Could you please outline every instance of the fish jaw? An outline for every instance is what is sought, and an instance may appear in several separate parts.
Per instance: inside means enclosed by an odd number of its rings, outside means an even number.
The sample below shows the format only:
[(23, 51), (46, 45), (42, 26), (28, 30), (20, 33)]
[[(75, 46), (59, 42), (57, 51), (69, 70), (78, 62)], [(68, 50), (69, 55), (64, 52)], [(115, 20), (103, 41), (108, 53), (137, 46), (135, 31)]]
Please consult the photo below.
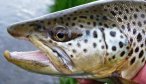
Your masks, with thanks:
[(5, 51), (4, 54), (5, 58), (10, 62), (28, 71), (29, 71), (42, 74), (51, 74), (55, 75), (56, 74), (60, 74), (55, 68), (49, 60), (41, 51), (37, 51), (23, 52), (13, 52)]

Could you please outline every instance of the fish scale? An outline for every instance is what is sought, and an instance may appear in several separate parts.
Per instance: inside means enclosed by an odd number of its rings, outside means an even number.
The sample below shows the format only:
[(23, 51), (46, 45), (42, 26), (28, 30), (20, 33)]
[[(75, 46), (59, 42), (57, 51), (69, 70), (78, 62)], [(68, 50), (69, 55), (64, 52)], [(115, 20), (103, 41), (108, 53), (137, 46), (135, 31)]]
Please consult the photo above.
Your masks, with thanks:
[[(24, 67), (20, 64), (21, 60), (19, 62), (11, 61), (13, 63), (19, 66), (28, 70), (45, 74), (53, 74), (51, 73), (59, 74), (63, 74), (68, 75), (73, 77), (96, 78), (103, 78), (111, 76), (114, 72), (120, 75), (120, 77), (127, 79), (132, 79), (145, 64), (145, 59), (146, 53), (145, 51), (146, 47), (145, 30), (146, 22), (146, 2), (142, 0), (139, 1), (135, 0), (132, 1), (130, 0), (121, 1), (123, 0), (110, 0), (108, 1), (99, 1), (83, 5), (69, 9), (57, 12), (31, 20), (15, 24), (9, 27), (8, 31), (11, 35), (17, 38), (27, 38), (37, 47), (47, 56), (53, 67), (48, 67), (50, 71), (44, 70), (37, 70), (34, 68), (29, 67), (29, 65), (24, 65), (28, 67)], [(5, 52), (5, 55), (8, 60), (12, 59), (8, 56), (11, 56), (10, 52)], [(28, 62), (23, 61), (23, 65)], [(41, 66), (41, 62), (39, 68), (43, 68)]]

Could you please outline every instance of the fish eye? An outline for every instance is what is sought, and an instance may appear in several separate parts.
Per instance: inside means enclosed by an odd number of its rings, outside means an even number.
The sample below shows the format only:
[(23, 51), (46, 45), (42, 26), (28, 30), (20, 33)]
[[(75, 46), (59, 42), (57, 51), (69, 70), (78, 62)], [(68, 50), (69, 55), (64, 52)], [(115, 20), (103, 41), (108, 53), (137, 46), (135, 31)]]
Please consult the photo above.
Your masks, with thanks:
[(61, 41), (63, 41), (65, 38), (65, 33), (61, 32), (59, 32), (56, 34), (56, 38)]

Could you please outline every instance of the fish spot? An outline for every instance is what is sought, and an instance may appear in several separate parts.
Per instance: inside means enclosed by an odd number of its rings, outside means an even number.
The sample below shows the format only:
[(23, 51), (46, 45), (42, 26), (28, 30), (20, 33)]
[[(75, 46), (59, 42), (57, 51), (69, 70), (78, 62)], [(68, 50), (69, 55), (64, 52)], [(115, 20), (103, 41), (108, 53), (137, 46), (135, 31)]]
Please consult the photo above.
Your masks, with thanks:
[(103, 20), (108, 20), (106, 16), (103, 16)]
[(116, 51), (117, 47), (116, 49), (116, 46), (112, 46), (112, 50), (115, 51)]
[(131, 22), (133, 23), (131, 24), (136, 25), (136, 22), (134, 21)]
[(127, 20), (128, 19), (126, 15), (124, 15), (123, 19), (124, 17), (124, 20)]
[(94, 15), (90, 15), (90, 19), (94, 19)]
[(87, 50), (87, 49), (83, 49), (83, 50), (86, 54)]
[(124, 47), (123, 46), (123, 42), (120, 41), (119, 44), (120, 48)]
[(133, 43), (133, 38), (130, 38), (130, 42)]
[(95, 38), (99, 37), (98, 36), (96, 31), (93, 31), (93, 37)]
[(143, 14), (141, 14), (141, 18), (145, 18), (145, 15)]
[(73, 43), (68, 43), (69, 46), (73, 45), (71, 44)]
[(138, 23), (137, 23), (140, 28), (142, 25), (142, 24), (139, 20)]
[(134, 14), (134, 18), (137, 19), (138, 15), (137, 17), (137, 14)]
[(96, 22), (93, 22), (93, 26), (96, 26)]
[(123, 25), (120, 27), (123, 29), (125, 29), (125, 26)]
[(130, 62), (130, 66), (131, 65), (135, 62), (136, 58), (137, 57), (133, 57)]
[(76, 53), (76, 50), (74, 49), (71, 51), (74, 53)]
[(93, 43), (93, 48), (96, 48), (97, 44), (95, 43)]
[(89, 41), (86, 39), (83, 41), (86, 43)]
[(145, 56), (142, 60), (142, 63), (145, 62)]
[(103, 44), (101, 47), (101, 49), (104, 49), (105, 48)]
[(131, 56), (133, 54), (133, 50), (132, 48), (128, 54), (128, 56)]
[(90, 31), (88, 30), (86, 30), (86, 35), (90, 35)]
[(72, 26), (75, 26), (75, 23), (72, 23)]
[(71, 55), (69, 56), (72, 58), (75, 56)]
[(125, 55), (125, 51), (122, 51), (120, 54), (121, 58), (122, 57)]
[(116, 24), (112, 24), (112, 27), (116, 27)]
[(135, 52), (137, 53), (139, 51), (139, 47), (136, 47)]
[(145, 44), (141, 44), (141, 47), (145, 46), (143, 45)]
[(142, 49), (139, 54), (139, 58), (140, 58), (144, 55), (144, 51)]
[(82, 28), (85, 27), (81, 24), (79, 25), (81, 29)]
[(146, 24), (146, 20), (144, 20), (143, 23)]
[(136, 29), (133, 29), (133, 33), (135, 36), (136, 32)]
[(113, 37), (117, 36), (116, 35), (116, 32), (114, 31), (110, 31), (110, 35)]
[(114, 16), (116, 16), (116, 13), (114, 11), (110, 11), (110, 13)]
[(137, 40), (139, 43), (142, 39), (142, 35), (139, 33), (137, 36)]
[(108, 28), (109, 26), (106, 24), (104, 24), (104, 27)]
[(117, 19), (118, 22), (122, 22), (122, 20), (119, 16)]
[(114, 10), (118, 11), (118, 7), (114, 7)]
[(77, 43), (77, 46), (80, 47), (82, 45), (79, 43)]
[(111, 59), (115, 59), (115, 55), (111, 57), (113, 58)]

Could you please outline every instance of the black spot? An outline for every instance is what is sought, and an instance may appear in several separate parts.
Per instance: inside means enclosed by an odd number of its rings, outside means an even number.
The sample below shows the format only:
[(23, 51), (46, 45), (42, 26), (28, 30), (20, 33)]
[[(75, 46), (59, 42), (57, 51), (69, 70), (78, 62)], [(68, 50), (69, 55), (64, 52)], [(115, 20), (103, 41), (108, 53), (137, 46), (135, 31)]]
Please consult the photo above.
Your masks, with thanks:
[(139, 47), (136, 47), (135, 52), (137, 53), (139, 51)]
[(137, 23), (140, 28), (142, 25), (142, 24), (139, 20), (138, 23)]
[(81, 46), (80, 43), (77, 43), (77, 46), (80, 47)]
[(96, 26), (96, 22), (93, 22), (93, 26)]
[(145, 15), (143, 14), (140, 15), (142, 16), (140, 17), (145, 18)]
[(67, 20), (70, 20), (70, 17), (67, 17)]
[(73, 45), (71, 44), (73, 43), (68, 43), (69, 46)]
[(117, 21), (122, 22), (122, 20), (119, 16), (117, 19)]
[(86, 30), (86, 35), (90, 35), (90, 31), (88, 30)]
[(111, 59), (115, 59), (115, 55), (111, 57), (113, 58)]
[(139, 43), (142, 39), (142, 35), (139, 33), (137, 36), (137, 40)]
[(127, 23), (127, 27), (128, 31), (131, 31), (130, 24), (131, 23)]
[(114, 16), (116, 16), (116, 13), (114, 11), (110, 11), (110, 13)]
[(130, 38), (130, 42), (133, 43), (133, 38)]
[(131, 56), (133, 54), (133, 50), (132, 48), (128, 54), (128, 56)]
[(67, 26), (69, 26), (69, 23), (64, 24)]
[(116, 27), (116, 24), (112, 24), (113, 27)]
[(123, 46), (123, 42), (120, 41), (119, 44), (120, 48), (124, 47)]
[(99, 26), (102, 26), (103, 25), (100, 21), (99, 24)]
[(72, 26), (75, 26), (75, 23), (72, 23)]
[(82, 29), (84, 27), (81, 23), (80, 26)]
[(125, 26), (123, 25), (120, 27), (123, 29), (125, 29)]
[(133, 11), (133, 8), (130, 8), (131, 11)]
[(126, 21), (128, 19), (126, 15), (125, 14), (124, 18)]
[(96, 48), (97, 44), (95, 43), (93, 43), (93, 47)]
[(88, 22), (86, 23), (89, 25), (92, 23)]
[(70, 55), (71, 58), (73, 58), (73, 55)]
[(133, 34), (136, 34), (136, 29), (133, 29)]
[(102, 44), (101, 48), (104, 49), (104, 46)]
[(145, 46), (143, 45), (145, 44), (141, 44), (141, 47)]
[(145, 60), (145, 58), (143, 58), (142, 61), (143, 63)]
[(103, 20), (108, 20), (106, 16), (103, 16)]
[(146, 24), (146, 20), (145, 19), (143, 23)]
[(109, 26), (106, 24), (104, 24), (104, 27), (108, 28)]
[(141, 52), (139, 54), (139, 58), (140, 58), (144, 55), (144, 51), (142, 49)]
[(125, 51), (122, 51), (120, 54), (121, 58), (122, 57), (125, 55)]
[(129, 10), (127, 9), (125, 9), (126, 13), (129, 13)]
[(116, 7), (113, 8), (117, 11), (118, 11), (118, 8)]
[(93, 33), (93, 37), (96, 38), (98, 37), (97, 32), (95, 30)]
[(74, 53), (76, 53), (76, 50), (74, 49), (71, 51)]
[(110, 35), (113, 37), (117, 36), (116, 35), (116, 32), (114, 31), (110, 31)]
[(112, 50), (115, 51), (116, 51), (117, 47), (116, 49), (116, 46), (112, 46)]
[(137, 19), (138, 15), (137, 17), (137, 14), (134, 14), (134, 18)]
[(83, 49), (83, 50), (86, 54), (87, 50), (87, 49)]
[(94, 19), (94, 15), (90, 15), (90, 19)]
[(130, 66), (131, 65), (135, 62), (136, 57), (133, 57), (130, 62)]
[(87, 19), (87, 16), (79, 16), (79, 18)]
[(134, 21), (131, 23), (134, 25), (136, 25), (136, 22)]
[(137, 11), (135, 12), (139, 12), (139, 9), (138, 8), (134, 9)]
[(120, 14), (118, 15), (122, 15), (122, 12), (121, 11), (117, 12)]
[(73, 20), (76, 20), (77, 18), (78, 17), (73, 17)]
[(83, 41), (86, 43), (89, 41), (86, 39)]

